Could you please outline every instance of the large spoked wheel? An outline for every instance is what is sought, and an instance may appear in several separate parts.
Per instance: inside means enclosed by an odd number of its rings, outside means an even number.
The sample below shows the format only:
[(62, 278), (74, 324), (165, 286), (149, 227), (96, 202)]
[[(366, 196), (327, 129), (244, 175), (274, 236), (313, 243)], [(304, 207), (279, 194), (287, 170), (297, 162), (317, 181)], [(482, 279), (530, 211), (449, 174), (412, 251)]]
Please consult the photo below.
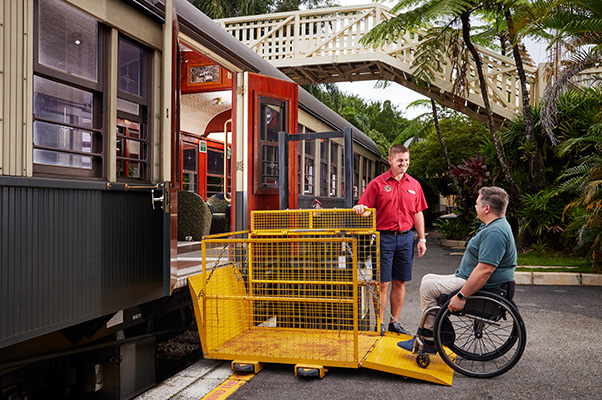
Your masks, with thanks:
[(523, 320), (515, 306), (504, 298), (493, 293), (478, 292), (467, 300), (464, 310), (460, 313), (450, 312), (446, 303), (437, 314), (434, 327), (434, 336), (436, 348), (445, 363), (455, 370), (465, 375), (480, 378), (487, 378), (501, 375), (509, 370), (518, 362), (524, 351), (526, 342), (526, 331)]

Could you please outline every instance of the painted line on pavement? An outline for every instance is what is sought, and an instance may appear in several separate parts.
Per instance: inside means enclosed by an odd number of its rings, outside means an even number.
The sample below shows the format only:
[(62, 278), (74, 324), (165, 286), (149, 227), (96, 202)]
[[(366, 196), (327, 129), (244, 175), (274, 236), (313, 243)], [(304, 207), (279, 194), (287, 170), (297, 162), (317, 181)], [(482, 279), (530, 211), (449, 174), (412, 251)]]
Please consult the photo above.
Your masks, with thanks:
[(244, 373), (236, 372), (228, 378), (224, 382), (204, 396), (201, 400), (222, 400), (227, 398), (231, 395), (237, 390), (245, 384), (257, 374), (253, 373)]

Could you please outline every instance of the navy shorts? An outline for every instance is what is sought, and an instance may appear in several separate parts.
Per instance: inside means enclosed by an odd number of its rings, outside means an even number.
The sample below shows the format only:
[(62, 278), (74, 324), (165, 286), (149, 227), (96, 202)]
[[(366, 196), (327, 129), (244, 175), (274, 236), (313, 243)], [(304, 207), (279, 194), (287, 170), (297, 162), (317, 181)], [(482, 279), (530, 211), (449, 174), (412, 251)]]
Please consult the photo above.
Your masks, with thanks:
[(406, 282), (412, 279), (413, 254), (414, 250), (414, 232), (411, 231), (402, 235), (396, 235), (385, 233), (381, 233), (380, 238), (380, 258), (381, 282), (388, 282), (395, 280)]

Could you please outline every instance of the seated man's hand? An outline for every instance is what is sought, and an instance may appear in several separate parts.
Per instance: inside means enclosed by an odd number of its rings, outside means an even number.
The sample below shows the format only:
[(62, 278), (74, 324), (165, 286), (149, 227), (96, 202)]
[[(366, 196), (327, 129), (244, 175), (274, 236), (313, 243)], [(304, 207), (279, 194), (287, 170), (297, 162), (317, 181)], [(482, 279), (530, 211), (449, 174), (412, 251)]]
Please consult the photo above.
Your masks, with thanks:
[(457, 296), (453, 296), (450, 301), (448, 308), (451, 312), (460, 311), (464, 308), (466, 301), (466, 299), (462, 300)]

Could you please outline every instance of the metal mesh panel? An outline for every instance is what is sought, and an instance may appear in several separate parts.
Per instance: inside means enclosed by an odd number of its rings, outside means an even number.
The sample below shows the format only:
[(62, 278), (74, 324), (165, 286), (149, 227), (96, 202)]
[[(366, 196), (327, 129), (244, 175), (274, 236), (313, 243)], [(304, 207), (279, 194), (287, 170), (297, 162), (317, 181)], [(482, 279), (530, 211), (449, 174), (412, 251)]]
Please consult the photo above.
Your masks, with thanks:
[(260, 234), (263, 232), (275, 231), (279, 232), (286, 231), (290, 231), (343, 230), (353, 232), (370, 230), (374, 231), (376, 226), (375, 213), (372, 209), (369, 216), (360, 216), (350, 209), (336, 210), (328, 209), (313, 210), (260, 211), (253, 211), (251, 215), (251, 229), (254, 234)]
[[(262, 234), (257, 236), (254, 230), (246, 238), (228, 239), (207, 239), (202, 242), (203, 273), (190, 279), (194, 294), (198, 299), (197, 320), (206, 357), (215, 358), (288, 363), (308, 362), (339, 366), (358, 367), (359, 354), (365, 354), (378, 337), (374, 327), (379, 325), (373, 299), (379, 274), (378, 233), (370, 231), (351, 233), (346, 229), (345, 233), (304, 232), (295, 234)], [(281, 220), (290, 221), (307, 212), (263, 212), (273, 221), (281, 214)], [(337, 217), (329, 209), (330, 229)]]

